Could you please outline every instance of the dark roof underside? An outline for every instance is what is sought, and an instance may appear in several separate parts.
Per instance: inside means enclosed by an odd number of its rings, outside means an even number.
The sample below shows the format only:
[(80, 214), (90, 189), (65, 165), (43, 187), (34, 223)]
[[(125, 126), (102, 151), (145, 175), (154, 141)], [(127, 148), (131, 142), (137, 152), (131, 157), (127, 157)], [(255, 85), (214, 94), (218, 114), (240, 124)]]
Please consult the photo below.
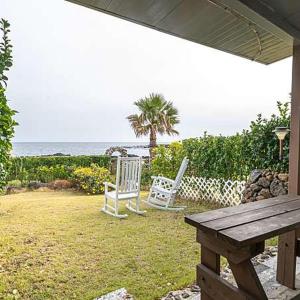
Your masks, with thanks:
[(272, 63), (292, 55), (292, 47), (294, 39), (300, 40), (300, 0), (295, 0), (66, 0), (106, 13), (179, 37), (220, 50), (266, 64)]

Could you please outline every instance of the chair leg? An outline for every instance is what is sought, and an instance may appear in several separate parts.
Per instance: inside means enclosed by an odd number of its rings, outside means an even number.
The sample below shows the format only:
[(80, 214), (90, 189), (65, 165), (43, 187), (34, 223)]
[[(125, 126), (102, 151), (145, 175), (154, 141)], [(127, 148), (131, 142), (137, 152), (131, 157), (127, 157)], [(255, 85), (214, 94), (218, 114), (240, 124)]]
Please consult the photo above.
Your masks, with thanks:
[(134, 199), (136, 199), (135, 203), (135, 207), (136, 208), (132, 207), (131, 199), (128, 200), (128, 204), (126, 205), (127, 209), (137, 214), (141, 215), (147, 212), (145, 211), (141, 211), (139, 208), (139, 204), (140, 200), (139, 196)]
[(108, 205), (108, 199), (109, 198), (105, 197), (105, 202), (104, 206), (101, 211), (112, 216), (119, 218), (125, 218), (129, 216), (126, 214), (119, 214), (118, 211), (119, 208), (118, 201), (117, 199), (113, 199), (114, 203), (114, 206), (112, 206)]
[(105, 200), (104, 209), (107, 210), (108, 199), (105, 195)]

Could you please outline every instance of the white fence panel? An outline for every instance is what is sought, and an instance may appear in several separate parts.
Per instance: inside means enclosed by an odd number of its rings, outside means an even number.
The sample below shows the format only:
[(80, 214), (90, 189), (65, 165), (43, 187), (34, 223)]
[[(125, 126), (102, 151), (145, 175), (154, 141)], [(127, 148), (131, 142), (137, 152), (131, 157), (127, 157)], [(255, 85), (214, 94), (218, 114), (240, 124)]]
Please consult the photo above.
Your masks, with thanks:
[(245, 187), (246, 181), (235, 181), (229, 180), (208, 178), (189, 176), (185, 176), (182, 180), (179, 191), (178, 196), (184, 199), (201, 200), (209, 201), (218, 203), (225, 206), (234, 206), (240, 204), (242, 197), (242, 193)]

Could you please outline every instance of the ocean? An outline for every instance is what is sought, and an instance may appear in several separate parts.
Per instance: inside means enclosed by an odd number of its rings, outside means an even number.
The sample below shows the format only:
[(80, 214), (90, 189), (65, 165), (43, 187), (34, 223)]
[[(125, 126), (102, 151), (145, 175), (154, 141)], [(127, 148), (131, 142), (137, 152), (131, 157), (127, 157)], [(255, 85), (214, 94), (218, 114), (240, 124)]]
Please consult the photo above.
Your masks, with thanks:
[(141, 156), (145, 156), (149, 155), (149, 151), (146, 147), (147, 147), (148, 143), (138, 142), (130, 142), (126, 143), (114, 142), (116, 143), (110, 142), (14, 142), (13, 145), (13, 156), (29, 156), (52, 155), (58, 153), (62, 153), (66, 155), (99, 155), (104, 154), (107, 149), (113, 146), (118, 146), (127, 148), (128, 154), (133, 154)]

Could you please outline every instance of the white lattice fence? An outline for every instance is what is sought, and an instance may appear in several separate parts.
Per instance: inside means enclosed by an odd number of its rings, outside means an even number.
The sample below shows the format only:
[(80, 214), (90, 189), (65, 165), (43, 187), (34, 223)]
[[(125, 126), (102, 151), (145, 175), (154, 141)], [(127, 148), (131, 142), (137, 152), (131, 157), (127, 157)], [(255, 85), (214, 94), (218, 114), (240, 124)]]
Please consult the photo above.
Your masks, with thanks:
[(232, 206), (237, 205), (241, 203), (242, 193), (245, 187), (245, 181), (234, 181), (221, 179), (217, 179), (198, 177), (190, 176), (192, 177), (185, 176), (181, 182), (180, 189), (178, 194), (182, 199), (202, 200), (216, 202), (222, 205), (227, 206)]

